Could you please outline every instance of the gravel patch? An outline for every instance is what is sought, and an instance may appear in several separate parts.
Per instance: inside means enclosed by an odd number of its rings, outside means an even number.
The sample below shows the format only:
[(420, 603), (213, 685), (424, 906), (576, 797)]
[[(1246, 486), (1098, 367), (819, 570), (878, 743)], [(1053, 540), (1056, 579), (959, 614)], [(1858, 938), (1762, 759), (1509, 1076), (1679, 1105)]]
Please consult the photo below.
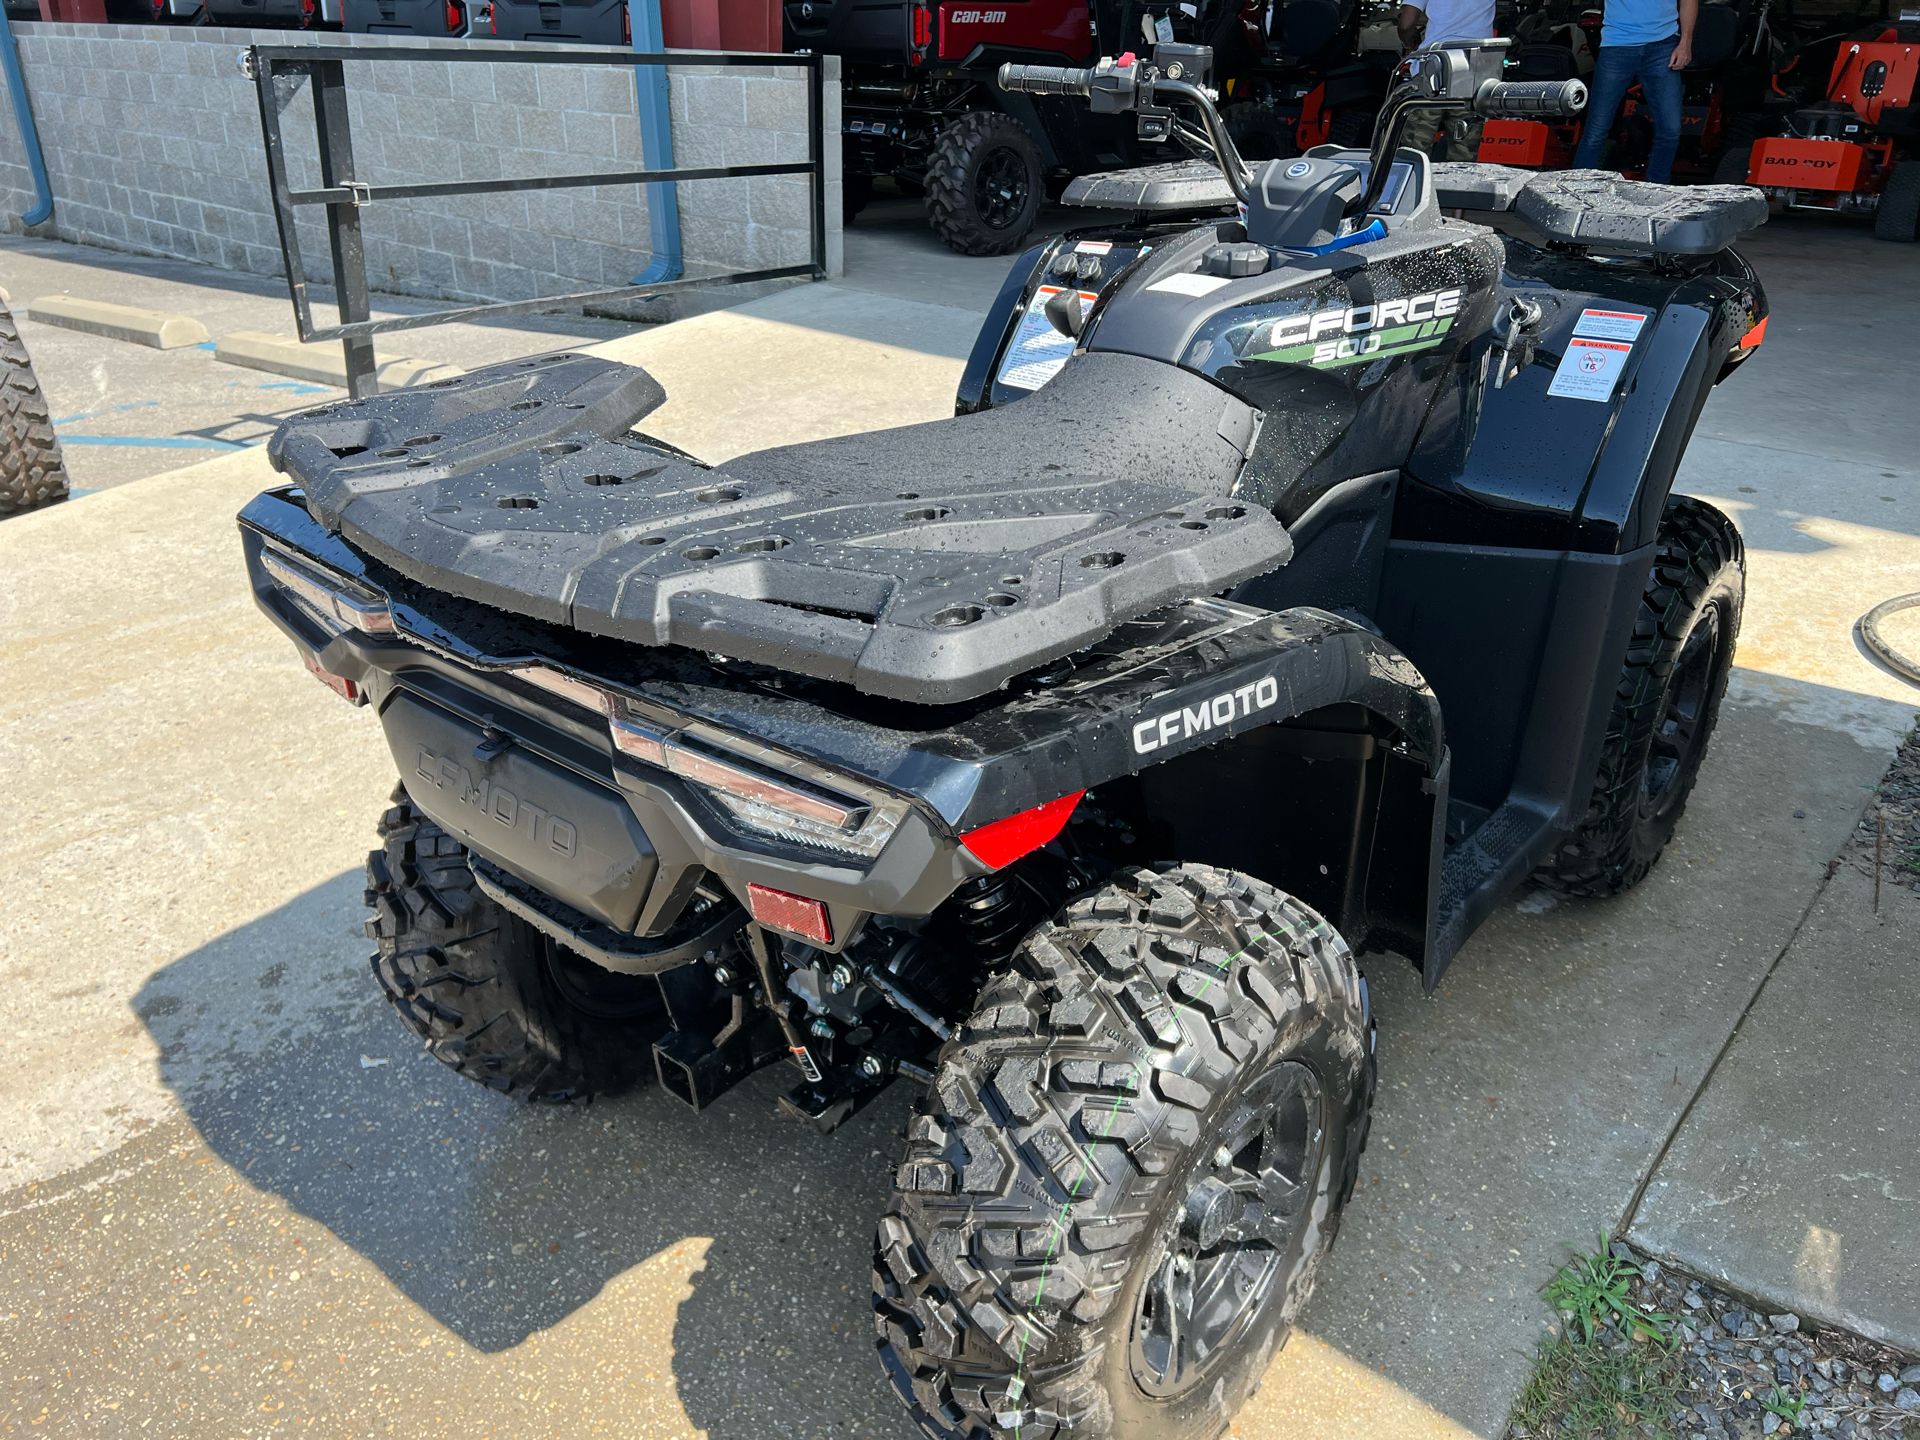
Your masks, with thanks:
[(1852, 865), (1870, 876), (1877, 872), (1883, 892), (1890, 887), (1900, 887), (1920, 895), (1920, 724), (1907, 737), (1877, 789), (1875, 803), (1869, 806), (1839, 862)]
[(1649, 1370), (1658, 1370), (1672, 1403), (1664, 1426), (1646, 1417), (1619, 1425), (1591, 1413), (1557, 1415), (1546, 1425), (1508, 1427), (1506, 1440), (1565, 1440), (1569, 1437), (1670, 1436), (1687, 1440), (1736, 1440), (1801, 1434), (1845, 1440), (1920, 1440), (1920, 1363), (1845, 1332), (1822, 1328), (1796, 1314), (1770, 1312), (1613, 1242), (1612, 1253), (1637, 1265), (1641, 1272), (1631, 1283), (1632, 1300), (1644, 1311), (1667, 1320), (1671, 1346), (1630, 1338), (1613, 1325), (1602, 1326), (1592, 1343), (1614, 1358), (1639, 1357)]

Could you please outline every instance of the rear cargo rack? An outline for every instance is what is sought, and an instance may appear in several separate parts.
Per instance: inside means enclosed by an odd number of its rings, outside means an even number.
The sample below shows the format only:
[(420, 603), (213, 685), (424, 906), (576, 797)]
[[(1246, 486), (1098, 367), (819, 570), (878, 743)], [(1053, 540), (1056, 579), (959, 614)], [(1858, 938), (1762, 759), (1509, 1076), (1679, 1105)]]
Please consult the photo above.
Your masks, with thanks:
[(971, 699), (1102, 637), (1123, 621), (1183, 599), (1215, 594), (1286, 561), (1291, 542), (1273, 515), (1232, 495), (1259, 424), (1253, 410), (1202, 376), (1132, 355), (1091, 353), (1072, 360), (1046, 388), (1012, 405), (945, 421), (748, 455), (716, 470), (630, 432), (665, 396), (645, 371), (592, 357), (564, 354), (499, 366), (419, 389), (321, 408), (282, 425), (268, 448), (274, 466), (298, 480), (310, 515), (357, 549), (416, 583), (511, 613), (641, 645), (671, 645), (851, 685), (868, 694), (935, 704)]

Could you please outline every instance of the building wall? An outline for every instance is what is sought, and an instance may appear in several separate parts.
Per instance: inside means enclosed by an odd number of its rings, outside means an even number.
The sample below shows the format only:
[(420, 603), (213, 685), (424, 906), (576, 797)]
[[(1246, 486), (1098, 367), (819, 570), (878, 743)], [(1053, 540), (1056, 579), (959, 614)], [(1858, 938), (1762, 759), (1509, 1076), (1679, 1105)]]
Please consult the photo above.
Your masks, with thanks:
[[(262, 274), (282, 274), (255, 89), (238, 64), (247, 44), (347, 43), (497, 49), (489, 43), (207, 28), (17, 23), (14, 28), (55, 198), (54, 219), (36, 233)], [(348, 63), (346, 73), (358, 180), (381, 184), (643, 168), (633, 73), (629, 67), (430, 62)], [(362, 210), (369, 275), (376, 291), (488, 302), (623, 285), (646, 264), (651, 246), (644, 187), (631, 186), (378, 202)], [(808, 158), (806, 78), (801, 68), (731, 70), (674, 66), (669, 79), (676, 163), (683, 166), (802, 162)], [(810, 182), (805, 175), (681, 183), (682, 249), (691, 274), (807, 263)], [(280, 94), (289, 170), (295, 188), (319, 184), (310, 88), (300, 79)], [(0, 104), (0, 227), (17, 231), (33, 191), (10, 109)], [(829, 60), (824, 110), (829, 268), (838, 273), (841, 217), (837, 62)], [(308, 279), (330, 280), (323, 210), (307, 206), (298, 233)]]

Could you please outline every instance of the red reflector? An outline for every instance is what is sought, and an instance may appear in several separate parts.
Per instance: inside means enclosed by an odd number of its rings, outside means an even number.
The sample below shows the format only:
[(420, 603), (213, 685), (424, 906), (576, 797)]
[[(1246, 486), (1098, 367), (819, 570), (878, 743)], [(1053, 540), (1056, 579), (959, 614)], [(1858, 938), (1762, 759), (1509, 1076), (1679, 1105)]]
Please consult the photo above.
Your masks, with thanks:
[(822, 902), (750, 882), (748, 888), (749, 907), (755, 920), (763, 924), (801, 936), (822, 945), (831, 945), (833, 936), (826, 908)]
[(1084, 789), (993, 822), (962, 835), (962, 844), (972, 855), (997, 870), (1050, 842), (1062, 832), (1079, 800), (1085, 794)]
[(1744, 335), (1739, 342), (1739, 349), (1748, 349), (1757, 347), (1764, 341), (1769, 317), (1763, 318)]
[(362, 697), (355, 683), (349, 679), (325, 670), (312, 655), (302, 652), (302, 657), (307, 669), (318, 679), (342, 698), (354, 703), (360, 703)]

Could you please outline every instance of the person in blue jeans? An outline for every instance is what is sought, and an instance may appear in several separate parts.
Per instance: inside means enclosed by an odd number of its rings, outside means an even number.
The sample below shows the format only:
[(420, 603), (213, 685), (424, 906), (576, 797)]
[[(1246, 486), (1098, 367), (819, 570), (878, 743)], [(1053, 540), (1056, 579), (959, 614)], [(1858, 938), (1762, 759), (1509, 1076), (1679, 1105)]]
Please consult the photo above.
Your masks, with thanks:
[(1574, 161), (1575, 168), (1597, 168), (1601, 164), (1613, 125), (1629, 86), (1638, 79), (1653, 122), (1654, 138), (1647, 162), (1646, 180), (1669, 184), (1682, 123), (1683, 72), (1691, 61), (1691, 42), (1700, 0), (1606, 0), (1601, 41), (1589, 85), (1590, 96)]

